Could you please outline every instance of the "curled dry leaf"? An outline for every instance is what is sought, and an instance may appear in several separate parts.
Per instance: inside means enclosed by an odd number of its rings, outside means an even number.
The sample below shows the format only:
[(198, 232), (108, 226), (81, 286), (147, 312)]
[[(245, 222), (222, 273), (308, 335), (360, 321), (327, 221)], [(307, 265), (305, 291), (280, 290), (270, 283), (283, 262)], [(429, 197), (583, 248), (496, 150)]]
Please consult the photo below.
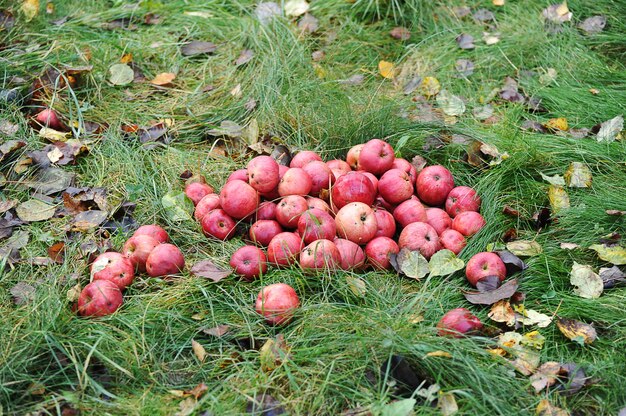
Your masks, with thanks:
[(271, 372), (281, 365), (284, 361), (288, 360), (291, 348), (286, 342), (283, 334), (278, 334), (275, 339), (268, 339), (259, 351), (260, 355), (260, 362), (262, 371), (267, 372)]
[[(462, 76), (467, 77), (473, 74), (474, 72), (474, 64), (471, 60), (465, 59), (458, 59), (455, 63), (455, 70)], [(493, 114), (488, 114), (490, 115), (484, 118), (487, 118)]]
[(508, 326), (514, 326), (516, 322), (516, 315), (508, 300), (503, 299), (493, 304), (488, 315), (489, 318), (496, 322), (504, 323)]
[(221, 268), (215, 265), (212, 261), (207, 259), (198, 262), (191, 267), (190, 272), (198, 277), (202, 277), (210, 279), (217, 282), (232, 274), (232, 270), (227, 269), (227, 270)]
[(454, 394), (450, 392), (444, 393), (440, 392), (439, 394), (437, 406), (441, 412), (442, 416), (451, 416), (457, 413), (459, 409), (457, 404), (455, 398)]
[(551, 184), (557, 186), (565, 186), (565, 178), (562, 176), (557, 174), (552, 176), (548, 176), (541, 172), (540, 173), (541, 177), (546, 181)]
[(604, 289), (612, 288), (618, 284), (626, 282), (626, 274), (620, 269), (616, 266), (609, 268), (601, 268), (599, 271), (599, 275), (602, 280), (604, 285)]
[(554, 132), (566, 131), (570, 128), (569, 127), (567, 119), (563, 117), (558, 117), (560, 118), (554, 118), (550, 119), (542, 125), (548, 130)]
[(423, 78), (421, 83), (419, 87), (419, 92), (426, 97), (429, 98), (437, 95), (441, 89), (441, 85), (437, 78), (428, 76)]
[(589, 168), (584, 164), (580, 162), (572, 162), (567, 170), (564, 175), (564, 179), (569, 187), (586, 188), (591, 186), (592, 180), (592, 174)]
[[(194, 56), (196, 55), (213, 53), (217, 48), (217, 47), (214, 43), (205, 41), (193, 41), (186, 44), (181, 47), (181, 54), (184, 56)], [(171, 82), (175, 78), (173, 77), (165, 83)], [(157, 83), (155, 85), (163, 85)], [(154, 79), (152, 82), (154, 85)], [(173, 73), (169, 75), (174, 75)], [(163, 74), (159, 74), (162, 76)]]
[(235, 61), (235, 65), (237, 66), (241, 66), (251, 61), (254, 56), (254, 52), (250, 49), (245, 49), (243, 50), (242, 50), (239, 56)]
[(522, 260), (513, 253), (509, 251), (504, 250), (502, 251), (497, 251), (496, 253), (504, 263), (506, 267), (507, 271), (507, 277), (513, 274), (527, 269), (528, 267)]
[(572, 250), (580, 248), (580, 246), (579, 245), (574, 243), (563, 242), (561, 243), (560, 244), (560, 248), (563, 249)]
[(599, 258), (615, 265), (626, 265), (626, 248), (618, 245), (612, 245), (610, 246), (602, 244), (596, 244), (589, 247), (589, 249), (596, 251)]
[(591, 325), (572, 319), (562, 318), (558, 317), (557, 320), (557, 326), (561, 333), (569, 339), (581, 345), (593, 343), (597, 337), (596, 329)]
[(149, 82), (152, 84), (158, 86), (166, 87), (171, 85), (173, 80), (176, 78), (176, 74), (172, 73), (161, 73), (155, 76), (156, 77)]
[(107, 211), (95, 210), (81, 212), (77, 215), (74, 218), (70, 224), (69, 229), (70, 231), (79, 232), (88, 232), (93, 230), (103, 223), (107, 219), (108, 215)]
[(492, 290), (483, 292), (463, 292), (464, 296), (470, 303), (474, 304), (491, 305), (503, 299), (509, 298), (517, 291), (518, 285), (518, 281), (514, 279), (505, 283), (501, 286)]
[(298, 23), (298, 27), (301, 31), (309, 34), (313, 33), (317, 31), (319, 27), (319, 23), (318, 19), (311, 14), (307, 12), (300, 20)]
[(570, 275), (570, 283), (575, 287), (574, 292), (581, 297), (591, 299), (600, 297), (603, 291), (604, 284), (599, 275), (594, 272), (591, 266), (577, 264), (579, 263), (574, 262)]
[(309, 3), (306, 2), (306, 0), (287, 0), (284, 5), (284, 11), (286, 16), (291, 17), (297, 17), (302, 15), (308, 12), (310, 7)]
[(537, 393), (538, 393), (545, 388), (554, 385), (557, 381), (561, 368), (561, 364), (557, 362), (546, 362), (537, 369), (537, 372), (530, 377), (531, 384)]
[(500, 33), (495, 33), (483, 32), (483, 36), (482, 38), (486, 45), (491, 46), (489, 45), (494, 45), (500, 41)]
[(610, 209), (605, 211), (607, 215), (614, 216), (622, 216), (626, 215), (626, 211)]
[(535, 411), (535, 416), (570, 416), (570, 413), (566, 410), (553, 405), (548, 399), (542, 399), (538, 405)]
[(202, 329), (202, 332), (208, 335), (214, 336), (215, 337), (220, 338), (225, 335), (230, 331), (230, 326), (228, 325), (218, 325), (215, 327), (206, 329)]
[(195, 355), (200, 362), (204, 362), (206, 358), (207, 354), (205, 348), (198, 342), (192, 339), (192, 349)]

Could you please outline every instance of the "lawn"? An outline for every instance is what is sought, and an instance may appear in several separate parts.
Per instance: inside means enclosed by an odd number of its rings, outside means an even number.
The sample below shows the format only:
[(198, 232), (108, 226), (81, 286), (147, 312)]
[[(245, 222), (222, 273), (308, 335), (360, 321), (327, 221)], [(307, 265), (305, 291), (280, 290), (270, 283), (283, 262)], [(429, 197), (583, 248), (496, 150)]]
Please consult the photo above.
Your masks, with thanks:
[[(554, 415), (615, 415), (626, 406), (626, 293), (623, 285), (626, 201), (626, 134), (618, 118), (626, 113), (626, 4), (621, 0), (572, 1), (544, 15), (549, 0), (500, 1), (313, 0), (306, 14), (252, 1), (206, 0), (139, 1), (60, 0), (49, 2), (0, 0), (0, 141), (0, 414), (223, 415), (235, 414), (362, 415), (453, 414), (452, 400), (462, 415), (531, 414), (549, 404)], [(458, 184), (474, 187), (482, 198), (481, 212), (487, 223), (458, 256), (465, 262), (478, 252), (502, 248), (511, 241), (533, 242), (534, 253), (519, 254), (529, 268), (518, 274), (518, 319), (526, 308), (547, 315), (552, 321), (540, 327), (531, 322), (508, 326), (489, 317), (491, 306), (469, 304), (462, 292), (471, 289), (462, 272), (413, 280), (390, 270), (304, 272), (298, 267), (275, 269), (249, 283), (231, 275), (217, 282), (191, 274), (190, 266), (206, 258), (226, 269), (232, 252), (245, 244), (239, 236), (227, 242), (206, 238), (181, 195), (187, 173), (200, 174), (217, 190), (233, 170), (244, 168), (251, 158), (283, 144), (291, 151), (315, 150), (326, 160), (344, 157), (351, 146), (380, 137), (395, 147), (397, 156), (446, 166)], [(76, 292), (89, 283), (89, 257), (108, 248), (118, 251), (139, 224), (161, 224), (185, 255), (187, 268), (177, 277), (151, 278), (141, 274), (125, 292), (123, 305), (114, 315), (93, 319), (75, 313)], [(294, 287), (302, 302), (291, 324), (270, 327), (253, 309), (260, 288), (279, 281)], [(435, 326), (444, 313), (456, 307), (469, 308), (486, 326), (480, 334), (461, 338), (439, 337)], [(96, 195), (68, 205), (61, 191), (43, 192), (45, 174), (74, 175), (74, 187), (89, 187)], [(570, 281), (574, 263), (589, 266), (585, 279), (603, 279), (604, 290), (591, 298), (581, 297)], [(43, 129), (32, 120), (44, 105), (54, 108), (66, 123), (63, 133)], [(559, 318), (593, 326), (598, 338), (568, 337), (556, 326)], [(537, 392), (538, 366), (552, 361), (562, 373)], [(593, 176), (587, 187), (571, 186), (571, 163)], [(90, 225), (76, 221), (77, 212), (103, 210), (107, 218)], [(270, 339), (280, 344), (281, 334), (287, 346), (270, 351), (260, 348)], [(55, 257), (49, 248), (64, 242), (63, 257)], [(502, 345), (504, 337), (525, 336), (520, 343)], [(525, 374), (511, 364), (515, 359), (532, 368)], [(617, 283), (611, 288), (606, 269), (614, 267)], [(64, 181), (47, 180), (48, 189)], [(44, 201), (29, 209), (28, 200)], [(539, 357), (533, 367), (528, 356)]]

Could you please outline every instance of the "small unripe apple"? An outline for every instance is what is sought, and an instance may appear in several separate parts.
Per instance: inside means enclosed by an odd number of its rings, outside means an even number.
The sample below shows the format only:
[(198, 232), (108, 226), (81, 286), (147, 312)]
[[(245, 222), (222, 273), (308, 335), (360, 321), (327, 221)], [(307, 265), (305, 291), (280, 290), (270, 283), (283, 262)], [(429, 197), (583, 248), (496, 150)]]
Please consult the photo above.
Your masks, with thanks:
[(87, 316), (97, 316), (95, 317), (105, 316), (113, 313), (123, 304), (123, 296), (118, 286), (114, 283), (108, 280), (96, 280), (86, 285), (80, 294), (78, 301), (78, 311), (80, 315)]
[(482, 322), (468, 310), (464, 308), (457, 308), (446, 312), (437, 325), (438, 331), (438, 335), (458, 338), (462, 338), (464, 334), (480, 330), (483, 326)]
[(177, 274), (184, 269), (185, 263), (184, 257), (182, 253), (174, 244), (164, 243), (154, 248), (147, 258), (146, 265), (146, 272), (152, 277), (159, 277), (169, 275)]
[(234, 270), (236, 274), (241, 275), (246, 280), (250, 281), (267, 272), (267, 258), (264, 252), (256, 246), (243, 246), (234, 252), (229, 263)]
[(297, 294), (291, 286), (283, 283), (277, 283), (265, 287), (261, 290), (257, 298), (255, 306), (256, 312), (263, 316), (268, 323), (274, 325), (281, 325), (289, 323), (291, 321), (296, 310), (300, 304)]

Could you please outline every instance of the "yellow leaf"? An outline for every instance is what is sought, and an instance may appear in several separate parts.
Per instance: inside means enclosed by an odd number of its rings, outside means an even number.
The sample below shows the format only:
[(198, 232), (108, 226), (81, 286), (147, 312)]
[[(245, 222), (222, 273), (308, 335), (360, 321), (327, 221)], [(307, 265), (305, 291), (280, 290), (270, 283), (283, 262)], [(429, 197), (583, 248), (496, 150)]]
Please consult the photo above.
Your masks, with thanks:
[(166, 86), (172, 83), (172, 82), (176, 77), (177, 76), (173, 73), (159, 73), (154, 79), (150, 81), (153, 85), (162, 86)]
[(25, 20), (28, 21), (32, 20), (36, 16), (37, 16), (39, 12), (40, 4), (39, 0), (24, 0), (20, 8), (25, 17)]
[(611, 263), (615, 265), (626, 265), (626, 248), (619, 246), (613, 246), (609, 247), (604, 245), (597, 244), (589, 247), (592, 250), (596, 251), (599, 258), (603, 260)]
[(536, 416), (570, 416), (569, 412), (563, 409), (557, 407), (551, 404), (547, 399), (543, 399), (539, 404), (536, 409)]
[(326, 77), (327, 76), (327, 72), (322, 66), (318, 64), (314, 64), (314, 70), (318, 78), (322, 79)]
[(559, 5), (556, 9), (556, 13), (560, 16), (564, 16), (568, 14), (569, 12), (568, 6), (566, 1), (563, 2), (563, 3)]
[(438, 94), (441, 88), (441, 86), (437, 78), (428, 76), (424, 77), (420, 85), (419, 90), (420, 93), (428, 98), (434, 96)]
[(558, 329), (568, 338), (580, 344), (591, 344), (597, 337), (596, 329), (591, 325), (580, 322), (572, 319), (562, 318), (558, 318), (557, 323)]
[(492, 349), (487, 349), (487, 353), (488, 352), (491, 354), (503, 357), (507, 354), (505, 350), (501, 348), (494, 348)]
[(570, 208), (570, 202), (569, 197), (567, 193), (563, 187), (555, 185), (550, 185), (548, 192), (548, 195), (551, 207), (554, 214), (558, 214), (562, 210)]
[(515, 313), (510, 304), (509, 300), (501, 300), (493, 304), (488, 315), (489, 318), (497, 322), (502, 322), (509, 326), (515, 325), (516, 320)]
[(121, 63), (126, 64), (130, 63), (133, 61), (133, 57), (132, 53), (127, 53), (123, 55), (120, 60)]
[(566, 118), (560, 117), (562, 118), (553, 118), (544, 123), (544, 127), (550, 130), (554, 130), (567, 131), (568, 129), (568, 123)]
[(572, 162), (567, 170), (564, 175), (565, 181), (569, 187), (573, 187), (584, 188), (590, 187), (592, 182), (592, 175), (590, 169), (584, 164), (580, 162)]
[(196, 341), (192, 339), (192, 348), (194, 353), (200, 362), (204, 362), (205, 359), (207, 355), (206, 351), (202, 345)]
[(260, 355), (261, 370), (265, 372), (271, 372), (283, 363), (289, 356), (289, 352), (291, 347), (286, 344), (283, 334), (278, 334), (275, 340), (269, 338), (259, 351)]
[(381, 60), (378, 65), (379, 71), (381, 75), (385, 78), (389, 79), (393, 79), (395, 74), (395, 68), (393, 63), (387, 61)]
[(437, 351), (433, 351), (426, 354), (425, 357), (435, 357), (452, 358), (452, 355), (448, 352), (439, 350)]
[(443, 416), (450, 416), (455, 414), (459, 411), (455, 398), (454, 394), (450, 392), (445, 393), (439, 392), (439, 394), (437, 406), (440, 410)]
[(507, 250), (511, 252), (517, 256), (534, 256), (542, 253), (542, 247), (536, 241), (522, 240), (515, 240), (517, 241), (512, 241), (506, 244)]
[(498, 6), (503, 6), (505, 4), (505, 0), (492, 0), (493, 5)]
[(532, 331), (525, 334), (520, 342), (523, 345), (529, 346), (536, 349), (541, 350), (545, 342), (545, 337), (540, 334), (539, 331)]
[(82, 289), (80, 283), (78, 283), (70, 289), (68, 291), (66, 297), (67, 297), (67, 301), (72, 303), (78, 301), (80, 293), (81, 293)]
[(51, 141), (66, 141), (70, 137), (70, 133), (61, 132), (48, 127), (42, 127), (39, 132), (39, 136)]
[(53, 14), (54, 12), (54, 5), (50, 0), (46, 5), (46, 13), (49, 14)]
[(594, 272), (591, 266), (578, 264), (577, 262), (574, 262), (570, 273), (570, 283), (575, 287), (574, 292), (581, 297), (591, 299), (600, 297), (603, 292), (604, 287), (604, 283), (602, 279), (598, 274)]

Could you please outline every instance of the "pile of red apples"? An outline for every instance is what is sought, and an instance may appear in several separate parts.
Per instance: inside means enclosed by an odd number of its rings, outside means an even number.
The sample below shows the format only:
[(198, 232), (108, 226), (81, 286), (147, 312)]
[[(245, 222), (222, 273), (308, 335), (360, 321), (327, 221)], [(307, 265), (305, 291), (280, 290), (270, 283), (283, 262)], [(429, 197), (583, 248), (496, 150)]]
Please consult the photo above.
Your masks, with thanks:
[(145, 273), (152, 277), (161, 277), (179, 273), (185, 267), (185, 261), (182, 252), (174, 245), (169, 243), (170, 239), (168, 233), (158, 225), (143, 225), (136, 230), (132, 237), (125, 242), (122, 252), (106, 252), (99, 255), (91, 265), (90, 272), (91, 282), (81, 291), (78, 301), (78, 313), (85, 316), (103, 316), (111, 314), (117, 310), (123, 303), (122, 292), (133, 283), (136, 274)]
[[(207, 237), (222, 240), (230, 239), (243, 229), (250, 243), (235, 251), (229, 261), (233, 269), (246, 280), (253, 280), (267, 271), (268, 266), (287, 267), (298, 264), (304, 271), (335, 270), (387, 269), (391, 268), (390, 257), (404, 248), (419, 252), (427, 259), (443, 248), (458, 254), (465, 247), (467, 238), (475, 234), (486, 224), (479, 211), (481, 200), (474, 189), (466, 186), (456, 186), (452, 173), (441, 165), (428, 166), (419, 171), (405, 159), (396, 158), (392, 146), (383, 140), (373, 139), (349, 149), (345, 160), (336, 159), (325, 162), (315, 151), (301, 151), (295, 155), (288, 166), (279, 165), (271, 156), (258, 156), (249, 161), (247, 168), (233, 171), (218, 194), (207, 184), (192, 182), (184, 191), (196, 206), (194, 215)], [(299, 302), (297, 295), (289, 285), (279, 284), (266, 287), (259, 295), (257, 310), (271, 323), (286, 323)], [(272, 296), (272, 289), (285, 294)], [(270, 299), (280, 299), (279, 306)]]

